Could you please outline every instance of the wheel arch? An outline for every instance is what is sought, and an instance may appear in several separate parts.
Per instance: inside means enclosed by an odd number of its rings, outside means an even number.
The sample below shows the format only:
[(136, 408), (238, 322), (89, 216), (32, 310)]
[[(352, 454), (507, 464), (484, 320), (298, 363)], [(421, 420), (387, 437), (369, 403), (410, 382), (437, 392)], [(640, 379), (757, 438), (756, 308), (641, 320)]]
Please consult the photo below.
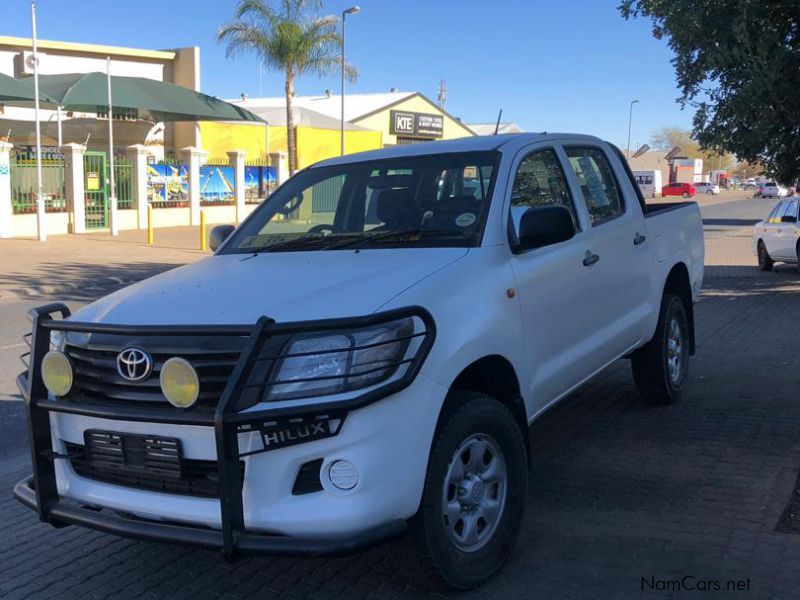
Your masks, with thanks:
[(689, 324), (690, 334), (690, 354), (694, 356), (696, 349), (695, 325), (691, 285), (688, 268), (684, 262), (677, 262), (671, 269), (666, 279), (662, 295), (671, 294), (680, 298), (684, 305)]
[(498, 354), (490, 354), (482, 357), (474, 361), (461, 370), (449, 386), (448, 395), (440, 411), (437, 423), (437, 428), (445, 421), (447, 416), (457, 407), (456, 396), (450, 392), (461, 391), (470, 391), (483, 393), (492, 397), (509, 409), (519, 426), (524, 440), (529, 468), (531, 463), (526, 407), (521, 394), (520, 383), (515, 368), (507, 358)]

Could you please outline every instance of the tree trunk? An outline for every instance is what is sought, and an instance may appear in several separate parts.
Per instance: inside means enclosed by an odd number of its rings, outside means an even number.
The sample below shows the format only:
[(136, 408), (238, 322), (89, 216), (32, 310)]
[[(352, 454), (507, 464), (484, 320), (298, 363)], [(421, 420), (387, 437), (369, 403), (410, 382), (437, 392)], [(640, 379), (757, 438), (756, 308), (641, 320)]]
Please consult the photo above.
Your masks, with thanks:
[(296, 162), (296, 135), (293, 117), (292, 107), (294, 92), (294, 71), (290, 68), (286, 70), (285, 89), (287, 118), (286, 122), (287, 126), (287, 141), (288, 157), (289, 175), (293, 176), (297, 167)]

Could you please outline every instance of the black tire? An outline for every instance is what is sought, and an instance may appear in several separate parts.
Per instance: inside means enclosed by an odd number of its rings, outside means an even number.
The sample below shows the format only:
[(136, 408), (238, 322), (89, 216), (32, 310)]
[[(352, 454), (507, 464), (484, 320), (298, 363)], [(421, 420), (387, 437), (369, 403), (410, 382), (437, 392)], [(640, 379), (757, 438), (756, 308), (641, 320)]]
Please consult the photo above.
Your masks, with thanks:
[(757, 246), (757, 256), (759, 269), (763, 271), (771, 271), (774, 265), (774, 261), (770, 257), (763, 241), (759, 239)]
[[(507, 559), (520, 531), (525, 506), (528, 473), (526, 447), (521, 429), (511, 412), (503, 405), (489, 396), (477, 392), (455, 391), (448, 398), (448, 406), (456, 407), (443, 415), (434, 437), (419, 511), (410, 523), (417, 563), (426, 584), (435, 588), (465, 590), (479, 586), (499, 570)], [(449, 529), (455, 530), (461, 515), (448, 527), (443, 502), (447, 494), (457, 494), (452, 502), (460, 502), (458, 496), (464, 489), (447, 483), (451, 465), (463, 458), (463, 450), (457, 459), (456, 454), (464, 444), (475, 438), (484, 439), (489, 438), (499, 448), (507, 474), (504, 498), (495, 526), (489, 531), (484, 518), (485, 537), (480, 547), (466, 551), (458, 546), (451, 536)], [(478, 495), (499, 494), (501, 488), (482, 484)], [(470, 510), (462, 507), (461, 514)], [(465, 465), (468, 472), (471, 461)], [(478, 524), (480, 517), (473, 517)]]
[[(658, 404), (666, 404), (678, 401), (682, 395), (688, 375), (690, 336), (689, 323), (685, 306), (679, 297), (666, 293), (662, 299), (657, 327), (653, 338), (644, 346), (633, 354), (631, 361), (634, 379), (638, 390), (643, 397), (650, 402)], [(676, 325), (678, 337), (677, 345), (673, 344)]]
[(796, 266), (799, 273), (800, 271), (800, 241), (798, 241), (796, 248), (796, 261), (797, 259)]

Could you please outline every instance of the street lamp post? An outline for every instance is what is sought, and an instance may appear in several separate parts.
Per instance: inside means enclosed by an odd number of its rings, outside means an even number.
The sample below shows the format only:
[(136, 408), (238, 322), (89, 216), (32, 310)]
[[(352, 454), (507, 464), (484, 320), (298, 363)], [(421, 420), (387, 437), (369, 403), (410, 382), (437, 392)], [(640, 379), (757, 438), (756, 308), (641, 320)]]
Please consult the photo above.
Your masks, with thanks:
[(627, 146), (626, 157), (629, 161), (630, 157), (630, 141), (632, 121), (632, 112), (634, 104), (639, 103), (638, 99), (630, 101), (629, 118), (629, 125), (628, 129)]
[(344, 156), (345, 148), (345, 72), (346, 68), (345, 55), (345, 23), (347, 14), (357, 14), (360, 10), (360, 6), (352, 6), (342, 12), (341, 52), (341, 108), (340, 153)]

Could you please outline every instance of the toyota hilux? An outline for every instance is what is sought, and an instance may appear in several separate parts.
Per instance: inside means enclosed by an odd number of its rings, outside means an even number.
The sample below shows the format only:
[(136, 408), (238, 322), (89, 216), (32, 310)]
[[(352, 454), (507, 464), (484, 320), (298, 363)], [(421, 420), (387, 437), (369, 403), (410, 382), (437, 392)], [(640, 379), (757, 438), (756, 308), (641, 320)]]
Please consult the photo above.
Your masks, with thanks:
[(619, 358), (629, 359), (638, 392), (654, 403), (678, 401), (687, 386), (689, 358), (694, 351), (694, 305), (703, 280), (703, 236), (699, 210), (693, 202), (646, 204), (619, 149), (595, 137), (570, 134), (512, 134), (397, 147), (327, 160), (300, 171), (272, 194), (239, 227), (219, 226), (210, 233), (213, 255), (122, 289), (74, 312), (59, 303), (33, 309), (28, 370), (17, 379), (27, 403), (33, 474), (15, 487), (16, 498), (54, 526), (74, 524), (122, 536), (218, 548), (226, 557), (254, 553), (322, 556), (357, 551), (407, 532), (415, 558), (438, 583), (461, 589), (477, 586), (501, 568), (518, 535), (526, 501), (530, 449), (527, 427), (553, 405)]

